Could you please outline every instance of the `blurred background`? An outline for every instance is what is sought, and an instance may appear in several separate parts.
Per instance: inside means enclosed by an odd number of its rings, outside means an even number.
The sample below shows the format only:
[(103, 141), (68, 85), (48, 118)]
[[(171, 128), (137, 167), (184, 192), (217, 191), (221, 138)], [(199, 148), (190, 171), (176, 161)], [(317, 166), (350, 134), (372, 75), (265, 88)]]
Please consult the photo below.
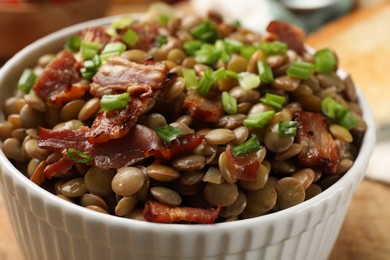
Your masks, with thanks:
[[(149, 0), (0, 0), (0, 34), (3, 38), (0, 42), (0, 62), (4, 62), (23, 47), (37, 39), (61, 28), (80, 22), (104, 16), (138, 12), (145, 12), (150, 4), (157, 1)], [(188, 12), (204, 15), (210, 9), (216, 9), (229, 19), (239, 19), (243, 25), (255, 30), (264, 27), (272, 19), (281, 19), (297, 25), (304, 29), (309, 33), (316, 31), (323, 25), (332, 20), (358, 9), (367, 7), (383, 0), (260, 0), (243, 0), (239, 1), (229, 0), (165, 0), (165, 2)]]

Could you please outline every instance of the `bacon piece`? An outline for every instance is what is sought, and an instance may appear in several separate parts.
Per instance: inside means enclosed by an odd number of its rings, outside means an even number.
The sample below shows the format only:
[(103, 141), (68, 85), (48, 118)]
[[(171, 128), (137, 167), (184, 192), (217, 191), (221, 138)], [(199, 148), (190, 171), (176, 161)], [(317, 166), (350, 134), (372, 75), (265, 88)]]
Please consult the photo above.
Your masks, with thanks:
[(91, 86), (90, 92), (93, 96), (100, 97), (106, 94), (115, 94), (128, 92), (132, 98), (139, 97), (142, 99), (148, 97), (154, 97), (157, 91), (160, 91), (166, 83), (168, 71), (168, 67), (163, 63), (152, 61), (148, 61), (144, 64), (139, 64), (128, 60), (118, 56), (113, 56), (107, 60), (106, 64), (100, 67), (100, 68), (93, 78), (93, 82)]
[(71, 53), (67, 51), (63, 51), (51, 62), (46, 67), (33, 88), (34, 91), (51, 106), (55, 107), (59, 107), (66, 102), (82, 97), (85, 93), (89, 86), (81, 81), (81, 75), (79, 71), (80, 65), (76, 60)]
[(49, 179), (58, 174), (59, 175), (61, 175), (66, 173), (73, 167), (74, 163), (75, 162), (66, 155), (63, 155), (60, 160), (51, 164), (48, 164), (45, 168), (43, 172), (43, 174), (46, 178), (50, 178)]
[(260, 164), (257, 153), (252, 153), (244, 156), (238, 157), (234, 157), (231, 151), (230, 147), (227, 147), (226, 152), (226, 156), (228, 161), (228, 165), (232, 175), (234, 179), (239, 180), (256, 181)]
[(129, 29), (130, 29), (136, 32), (139, 38), (135, 45), (131, 46), (131, 48), (137, 49), (141, 49), (146, 51), (152, 48), (155, 44), (160, 34), (159, 31), (160, 25), (156, 23), (135, 23), (130, 26), (130, 27), (120, 31), (119, 33), (122, 35)]
[(205, 224), (211, 224), (215, 222), (219, 215), (221, 208), (220, 204), (216, 209), (207, 209), (187, 207), (171, 207), (155, 201), (149, 200), (145, 203), (143, 211), (143, 215), (146, 220), (150, 222), (165, 223), (174, 223), (185, 222)]
[(166, 147), (153, 130), (141, 125), (135, 125), (125, 136), (119, 139), (110, 140), (104, 143), (92, 144), (88, 142), (89, 132), (85, 127), (78, 130), (69, 130), (65, 129), (59, 130), (50, 130), (42, 128), (38, 128), (37, 141), (40, 148), (56, 151), (67, 154), (67, 148), (74, 148), (93, 158), (96, 166), (103, 168), (114, 168), (118, 169), (125, 166), (131, 165), (150, 156), (162, 156), (160, 151), (165, 151)]
[(184, 101), (183, 107), (189, 110), (192, 117), (199, 120), (213, 123), (217, 122), (224, 113), (223, 105), (220, 101), (216, 99), (212, 100), (201, 96), (195, 91), (188, 91), (188, 95), (186, 97)]
[(323, 168), (324, 172), (333, 174), (336, 173), (339, 163), (339, 159), (336, 145), (331, 135), (328, 130), (326, 119), (322, 114), (302, 111), (295, 111), (293, 117), (298, 123), (296, 142), (301, 144), (303, 147), (302, 151), (298, 155), (298, 164), (302, 167), (310, 167), (315, 166)]
[(133, 128), (142, 112), (144, 110), (144, 106), (139, 99), (133, 99), (125, 109), (118, 109), (105, 112), (106, 111), (100, 111), (95, 119), (91, 128), (90, 133), (88, 140), (91, 143), (102, 143), (112, 139), (118, 139), (122, 137), (128, 133), (131, 128)]
[(80, 36), (82, 40), (82, 41), (93, 42), (98, 43), (102, 45), (101, 47), (103, 48), (107, 43), (111, 41), (111, 36), (106, 33), (106, 28), (102, 27), (89, 27), (82, 31), (81, 30)]
[(271, 21), (268, 26), (266, 30), (276, 36), (277, 40), (284, 42), (288, 45), (289, 49), (295, 50), (298, 54), (302, 54), (305, 50), (304, 44), (305, 36), (305, 32), (301, 29), (288, 23), (280, 21)]
[(180, 135), (175, 139), (171, 142), (170, 155), (170, 159), (173, 158), (177, 157), (179, 155), (185, 154), (190, 152), (197, 148), (201, 143), (204, 138), (202, 135), (194, 134), (188, 134), (184, 135)]

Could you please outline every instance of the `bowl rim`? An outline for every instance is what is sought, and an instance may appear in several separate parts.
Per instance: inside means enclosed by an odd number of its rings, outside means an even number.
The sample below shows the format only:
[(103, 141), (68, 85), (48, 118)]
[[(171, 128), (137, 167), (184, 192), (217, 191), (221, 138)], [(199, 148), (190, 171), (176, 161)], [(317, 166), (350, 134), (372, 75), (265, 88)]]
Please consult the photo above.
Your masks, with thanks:
[[(324, 191), (310, 199), (294, 206), (280, 211), (253, 218), (229, 222), (211, 224), (166, 224), (147, 222), (119, 217), (106, 214), (99, 214), (94, 211), (84, 208), (76, 204), (67, 202), (33, 183), (18, 170), (13, 165), (6, 157), (2, 151), (0, 151), (0, 162), (2, 170), (0, 175), (8, 174), (12, 176), (13, 186), (17, 184), (22, 185), (28, 190), (28, 194), (40, 198), (45, 198), (45, 203), (54, 207), (60, 207), (64, 214), (74, 215), (78, 215), (96, 222), (104, 222), (108, 225), (125, 227), (147, 231), (170, 232), (185, 232), (190, 231), (194, 233), (210, 232), (210, 226), (215, 230), (232, 230), (245, 227), (250, 229), (254, 225), (264, 224), (272, 222), (283, 221), (287, 218), (292, 218), (303, 211), (306, 211), (325, 201), (330, 199), (335, 192), (343, 189), (350, 184), (351, 178), (355, 178), (353, 181), (353, 192), (363, 176), (359, 176), (359, 172), (364, 171), (366, 167), (373, 150), (376, 139), (375, 131), (375, 125), (371, 109), (359, 86), (356, 86), (360, 104), (363, 109), (363, 117), (368, 127), (361, 145), (360, 151), (351, 169), (334, 184)], [(141, 13), (111, 16), (92, 20), (76, 24), (62, 29), (56, 32), (50, 34), (32, 43), (17, 53), (0, 68), (0, 91), (3, 89), (4, 79), (13, 73), (13, 69), (17, 68), (22, 60), (31, 53), (37, 52), (42, 52), (46, 45), (56, 44), (58, 52), (61, 48), (58, 42), (64, 40), (68, 36), (88, 27), (108, 24), (119, 17), (128, 16), (141, 17)], [(348, 75), (340, 68), (339, 73), (343, 76)], [(23, 67), (31, 66), (34, 64), (27, 64)]]

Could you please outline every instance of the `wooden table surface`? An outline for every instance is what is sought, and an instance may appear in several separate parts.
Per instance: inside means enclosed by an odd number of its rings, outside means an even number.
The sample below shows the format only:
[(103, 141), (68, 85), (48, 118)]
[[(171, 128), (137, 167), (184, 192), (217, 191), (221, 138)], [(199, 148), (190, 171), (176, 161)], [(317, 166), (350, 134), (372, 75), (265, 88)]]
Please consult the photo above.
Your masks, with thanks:
[[(360, 10), (328, 25), (318, 32), (308, 37), (308, 43), (315, 48), (320, 48), (326, 46), (333, 48), (338, 53), (344, 69), (352, 74), (355, 80), (362, 88), (372, 106), (379, 123), (382, 118), (381, 112), (385, 107), (389, 108), (386, 98), (390, 90), (390, 76), (385, 77), (390, 71), (390, 0), (382, 4), (368, 9)], [(366, 179), (362, 182), (354, 196), (340, 233), (329, 259), (334, 260), (364, 259), (381, 260), (390, 259), (390, 185)], [(0, 198), (0, 260), (21, 260), (25, 259), (17, 245), (1, 196)], [(108, 15), (130, 12), (141, 12), (146, 10), (145, 4), (136, 4), (131, 6), (121, 5), (114, 6), (108, 11)], [(380, 91), (385, 92), (384, 98), (377, 98), (384, 95), (374, 95)]]

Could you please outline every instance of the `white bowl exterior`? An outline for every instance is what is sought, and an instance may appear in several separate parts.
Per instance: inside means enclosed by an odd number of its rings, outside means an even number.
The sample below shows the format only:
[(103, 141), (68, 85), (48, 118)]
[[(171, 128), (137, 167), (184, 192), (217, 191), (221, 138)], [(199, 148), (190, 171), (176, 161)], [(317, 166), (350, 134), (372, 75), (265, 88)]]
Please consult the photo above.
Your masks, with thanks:
[[(32, 260), (73, 259), (113, 260), (122, 259), (240, 259), (327, 259), (338, 235), (354, 191), (362, 179), (375, 142), (375, 125), (367, 103), (358, 89), (361, 104), (368, 127), (360, 153), (351, 170), (336, 183), (322, 193), (311, 199), (291, 208), (275, 213), (256, 218), (227, 223), (203, 225), (156, 224), (120, 218), (94, 212), (63, 200), (38, 187), (21, 174), (0, 151), (0, 188), (19, 244), (27, 258)], [(24, 68), (35, 64), (36, 60), (43, 54), (57, 52), (61, 47), (68, 36), (88, 26), (106, 24), (114, 18), (103, 18), (70, 27), (50, 35), (25, 48), (6, 63), (0, 71), (0, 104), (10, 94)]]

